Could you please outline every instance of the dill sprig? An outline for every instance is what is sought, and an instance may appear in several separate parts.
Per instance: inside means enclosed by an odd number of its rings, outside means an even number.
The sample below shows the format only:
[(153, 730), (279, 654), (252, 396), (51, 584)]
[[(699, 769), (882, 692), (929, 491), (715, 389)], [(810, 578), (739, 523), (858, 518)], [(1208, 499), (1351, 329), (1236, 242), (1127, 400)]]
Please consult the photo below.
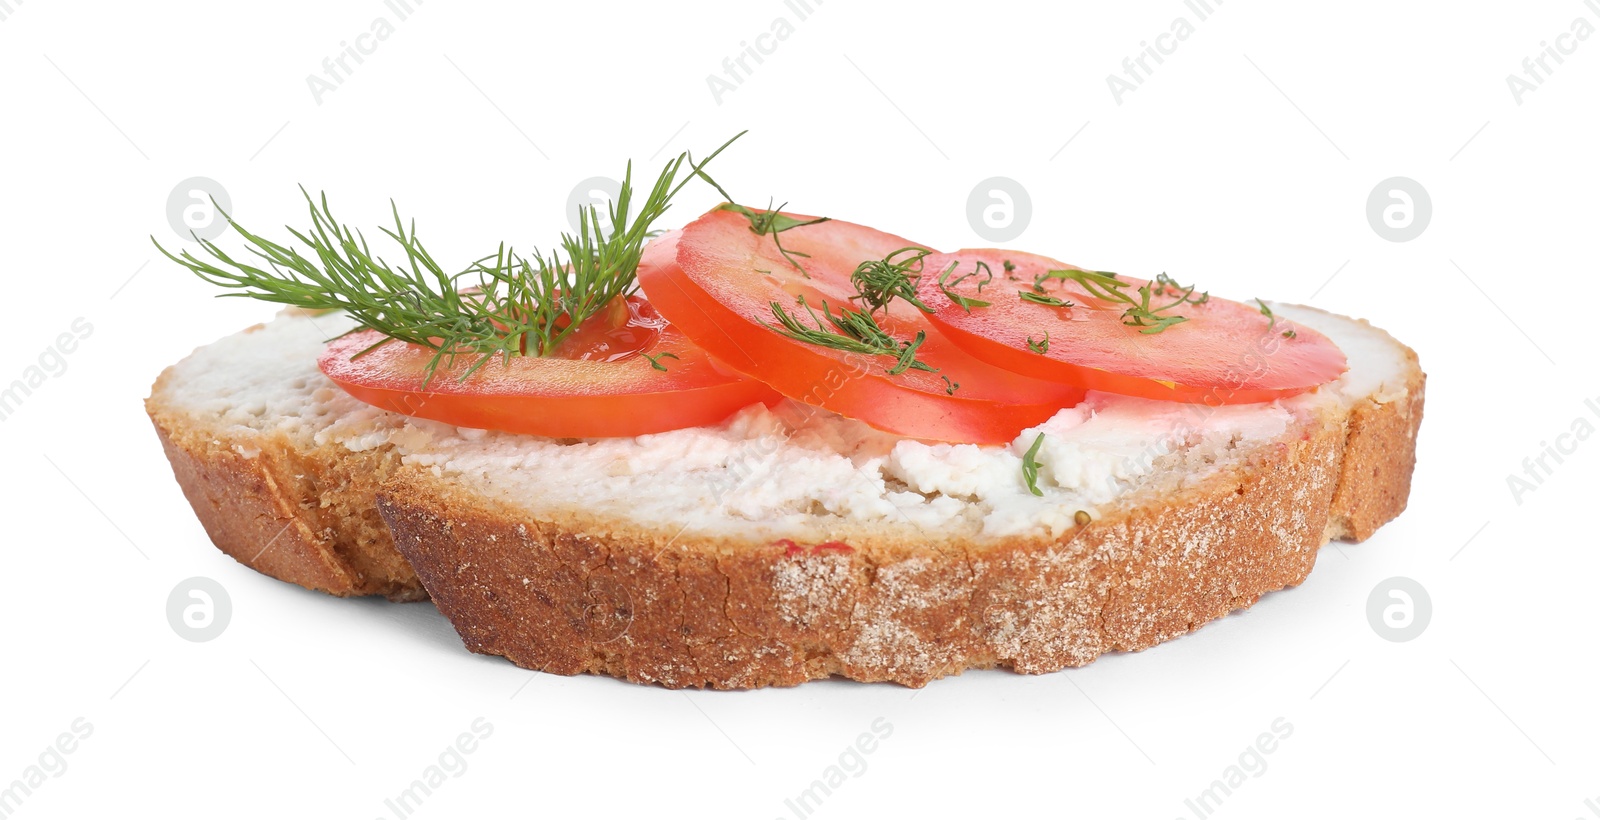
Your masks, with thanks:
[(994, 280), (994, 275), (988, 265), (981, 261), (976, 262), (973, 271), (956, 277), (952, 282), (949, 277), (959, 268), (959, 261), (953, 261), (938, 278), (938, 285), (942, 293), (956, 305), (962, 308), (968, 314), (973, 307), (989, 307), (992, 303), (984, 300), (969, 298), (955, 292), (951, 288), (959, 286), (961, 282), (981, 274), (985, 277), (977, 283), (976, 292), (981, 294), (983, 288)]
[[(791, 339), (828, 348), (857, 354), (895, 357), (895, 364), (885, 369), (889, 375), (898, 375), (912, 369), (935, 373), (940, 371), (916, 357), (917, 352), (926, 339), (926, 331), (918, 331), (911, 340), (901, 341), (882, 329), (874, 315), (899, 298), (929, 314), (934, 311), (916, 296), (916, 287), (922, 274), (924, 261), (933, 251), (912, 246), (893, 251), (881, 259), (862, 261), (849, 278), (857, 292), (849, 301), (860, 303), (865, 310), (857, 311), (842, 307), (836, 314), (824, 300), (820, 317), (803, 295), (796, 296), (797, 305), (806, 310), (816, 327), (810, 327), (776, 301), (769, 304), (779, 326), (766, 326)], [(954, 395), (961, 385), (942, 375), (947, 395)]]
[(1050, 344), (1048, 329), (1047, 329), (1042, 340), (1036, 342), (1030, 335), (1027, 339), (1026, 344), (1030, 351), (1040, 354), (1047, 354)]
[(679, 356), (671, 352), (663, 352), (652, 356), (647, 353), (640, 353), (643, 357), (649, 360), (653, 369), (663, 372), (668, 372), (668, 369), (660, 360), (664, 358), (670, 358), (676, 360), (680, 360)]
[(1038, 290), (1019, 290), (1018, 295), (1021, 300), (1038, 304), (1054, 307), (1072, 307), (1073, 303), (1042, 293), (1042, 288)]
[[(1122, 318), (1125, 325), (1141, 328), (1140, 332), (1147, 334), (1159, 333), (1176, 324), (1187, 321), (1187, 317), (1167, 312), (1186, 304), (1202, 305), (1210, 299), (1207, 291), (1194, 296), (1195, 286), (1183, 286), (1165, 273), (1159, 274), (1154, 282), (1147, 282), (1136, 289), (1137, 298), (1128, 293), (1130, 283), (1120, 279), (1116, 273), (1104, 271), (1054, 270), (1037, 275), (1032, 289), (1038, 294), (1044, 294), (1043, 282), (1054, 279), (1075, 281), (1092, 296), (1103, 301), (1126, 304)], [(1157, 297), (1174, 299), (1166, 304), (1154, 304)], [(1022, 298), (1031, 301), (1042, 301), (1022, 291)]]
[(1031, 494), (1042, 497), (1044, 493), (1037, 487), (1037, 481), (1040, 465), (1036, 459), (1045, 439), (1045, 434), (1040, 432), (1024, 456), (1022, 463), (1022, 473), (1027, 487)]
[[(236, 291), (223, 296), (243, 296), (315, 311), (343, 310), (362, 328), (373, 329), (387, 338), (433, 349), (424, 384), (430, 383), (440, 365), (452, 367), (457, 356), (476, 357), (463, 381), (496, 356), (547, 355), (596, 312), (637, 290), (636, 268), (654, 222), (665, 213), (673, 196), (741, 135), (742, 131), (697, 164), (687, 152), (668, 162), (636, 211), (630, 161), (617, 199), (608, 206), (609, 228), (603, 227), (594, 205), (581, 212), (577, 234), (562, 233), (559, 250), (522, 256), (505, 245), (456, 272), (448, 272), (430, 254), (418, 236), (414, 222), (408, 227), (391, 201), (394, 228), (379, 229), (398, 245), (404, 263), (395, 266), (374, 254), (364, 235), (341, 224), (334, 216), (325, 193), (316, 201), (302, 188), (312, 218), (307, 231), (287, 230), (307, 252), (266, 239), (244, 228), (227, 213), (222, 213), (254, 258), (235, 258), (211, 241), (196, 238), (207, 259), (187, 250), (174, 256), (151, 237), (162, 254), (213, 284)], [(678, 180), (685, 163), (693, 172)]]
[[(1269, 318), (1269, 326), (1267, 332), (1270, 333), (1275, 329), (1277, 319), (1274, 313), (1266, 303), (1258, 298), (1255, 299), (1259, 307), (1261, 313)], [(1283, 331), (1281, 334), (1282, 338), (1292, 339), (1296, 337), (1297, 333), (1292, 327)]]
[(926, 257), (932, 254), (931, 250), (913, 246), (895, 250), (880, 260), (867, 260), (860, 263), (849, 278), (859, 294), (851, 300), (858, 301), (870, 312), (881, 310), (898, 297), (927, 313), (932, 313), (933, 309), (926, 305), (915, 295)]
[(782, 233), (793, 229), (830, 221), (829, 217), (800, 220), (782, 213), (788, 202), (773, 207), (770, 197), (768, 209), (756, 210), (737, 204), (731, 195), (699, 167), (694, 167), (693, 172), (718, 191), (726, 202), (715, 209), (737, 213), (749, 220), (752, 232), (760, 236), (771, 235), (775, 245), (784, 259), (807, 278), (809, 274), (795, 257), (809, 258), (809, 254), (784, 248), (781, 239)]
[[(824, 300), (821, 317), (802, 295), (796, 298), (798, 306), (807, 312), (816, 326), (811, 328), (776, 301), (770, 303), (772, 313), (781, 326), (766, 325), (776, 332), (795, 340), (827, 348), (865, 355), (893, 356), (897, 363), (887, 368), (888, 375), (898, 375), (910, 369), (934, 373), (939, 371), (917, 358), (916, 353), (927, 337), (925, 331), (918, 331), (911, 341), (899, 341), (883, 330), (871, 313), (841, 308), (836, 314)], [(954, 386), (947, 389), (953, 393)]]
[(1029, 290), (1019, 290), (1018, 295), (1021, 300), (1052, 307), (1073, 307), (1074, 303), (1049, 295), (1043, 285), (1045, 281), (1055, 277), (1051, 275), (1056, 272), (1048, 272), (1037, 276)]
[[(810, 258), (809, 254), (784, 248), (781, 239), (781, 234), (785, 231), (829, 221), (830, 217), (823, 217), (801, 221), (781, 212), (787, 202), (772, 208), (770, 198), (767, 210), (754, 210), (730, 201), (716, 208), (734, 212), (746, 217), (751, 222), (751, 230), (758, 235), (771, 235), (777, 248), (786, 261), (808, 278), (809, 274), (795, 257)], [(727, 194), (719, 189), (725, 198)]]

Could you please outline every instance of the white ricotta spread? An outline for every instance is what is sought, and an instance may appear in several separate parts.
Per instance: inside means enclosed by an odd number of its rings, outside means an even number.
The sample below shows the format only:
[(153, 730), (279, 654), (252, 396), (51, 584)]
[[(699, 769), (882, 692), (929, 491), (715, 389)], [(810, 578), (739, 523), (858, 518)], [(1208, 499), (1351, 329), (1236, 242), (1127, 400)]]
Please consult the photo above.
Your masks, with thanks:
[[(1297, 418), (1322, 404), (1379, 394), (1404, 374), (1395, 343), (1360, 323), (1310, 310), (1274, 305), (1275, 311), (1330, 335), (1349, 355), (1352, 370), (1331, 386), (1282, 402), (1209, 408), (1095, 393), (1003, 446), (930, 443), (887, 434), (838, 415), (786, 406), (745, 408), (720, 425), (628, 438), (566, 441), (470, 429), (380, 411), (351, 398), (322, 376), (315, 363), (324, 341), (349, 327), (344, 318), (286, 313), (262, 328), (232, 336), (201, 349), (176, 367), (172, 387), (192, 413), (221, 418), (238, 438), (271, 431), (358, 451), (390, 446), (407, 462), (535, 511), (575, 507), (677, 532), (767, 532), (774, 538), (819, 541), (861, 526), (973, 537), (1067, 532), (1081, 509), (1093, 515), (1126, 493), (1147, 486), (1179, 488), (1284, 435)], [(1038, 457), (1040, 497), (1031, 493), (1022, 478), (1022, 457), (1040, 432), (1046, 435)]]

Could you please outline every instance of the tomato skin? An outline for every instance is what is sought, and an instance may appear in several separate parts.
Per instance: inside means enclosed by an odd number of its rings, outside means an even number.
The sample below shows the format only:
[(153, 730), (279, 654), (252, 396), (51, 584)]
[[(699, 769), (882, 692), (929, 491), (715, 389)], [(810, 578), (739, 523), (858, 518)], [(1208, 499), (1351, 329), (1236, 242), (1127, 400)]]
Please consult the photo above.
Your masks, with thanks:
[[(1189, 319), (1154, 334), (1123, 323), (1124, 304), (1098, 299), (1073, 281), (1047, 280), (1045, 294), (1074, 304), (1067, 308), (1022, 301), (1017, 291), (1031, 290), (1036, 276), (1051, 270), (1082, 270), (1046, 257), (992, 248), (930, 255), (918, 288), (918, 297), (935, 310), (930, 320), (971, 354), (994, 365), (1026, 375), (1079, 384), (1089, 389), (1156, 399), (1213, 405), (1264, 402), (1301, 393), (1338, 378), (1349, 366), (1343, 353), (1331, 340), (1313, 329), (1264, 315), (1259, 307), (1214, 297), (1202, 304), (1183, 304), (1163, 313)], [(940, 289), (937, 275), (955, 263), (956, 276), (976, 269), (979, 261), (988, 266), (995, 276), (980, 292), (973, 277), (950, 289), (960, 296), (990, 302), (990, 306), (962, 308)], [(1145, 280), (1122, 276), (1133, 298)], [(1048, 332), (1049, 345), (1042, 353), (1028, 347), (1042, 342)], [(1152, 304), (1169, 304), (1174, 298), (1157, 296)]]
[[(425, 391), (425, 368), (434, 351), (420, 346), (391, 341), (358, 357), (352, 357), (385, 338), (376, 331), (362, 331), (331, 341), (318, 361), (321, 371), (352, 396), (381, 409), (465, 427), (560, 438), (627, 437), (718, 423), (741, 408), (756, 403), (774, 404), (781, 398), (764, 385), (727, 372), (677, 330), (659, 321), (649, 328), (655, 310), (641, 302), (629, 304), (635, 315), (645, 315), (645, 331), (592, 332), (593, 345), (563, 345), (567, 358), (522, 356), (489, 361), (464, 381), (459, 378), (478, 360), (474, 355), (461, 356), (451, 365), (442, 364)], [(630, 355), (617, 349), (619, 339), (634, 339), (649, 346)], [(668, 370), (656, 370), (645, 352)]]
[[(729, 368), (768, 384), (786, 397), (866, 422), (877, 429), (921, 439), (991, 444), (1011, 442), (1022, 429), (1042, 423), (1062, 408), (1081, 402), (1083, 391), (1078, 386), (1031, 379), (982, 363), (951, 342), (914, 307), (897, 300), (879, 320), (886, 331), (900, 340), (926, 334), (917, 356), (940, 372), (910, 370), (892, 377), (886, 372), (895, 360), (828, 349), (791, 339), (775, 331), (771, 303), (775, 300), (808, 323), (810, 319), (794, 302), (800, 294), (820, 312), (821, 306), (859, 308), (848, 300), (856, 292), (848, 277), (858, 264), (919, 243), (861, 226), (834, 220), (781, 233), (782, 246), (794, 253), (809, 275), (801, 274), (779, 252), (771, 236), (754, 235), (746, 217), (715, 209), (680, 231), (660, 237), (646, 251), (638, 272), (641, 287), (665, 317)], [(961, 385), (952, 396), (943, 377)]]

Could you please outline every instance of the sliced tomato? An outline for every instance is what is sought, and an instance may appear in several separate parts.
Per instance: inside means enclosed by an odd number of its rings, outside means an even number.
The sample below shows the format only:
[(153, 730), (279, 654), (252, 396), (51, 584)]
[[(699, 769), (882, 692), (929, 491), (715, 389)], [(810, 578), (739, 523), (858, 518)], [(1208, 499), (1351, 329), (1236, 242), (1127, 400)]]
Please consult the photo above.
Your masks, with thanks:
[[(1019, 292), (1033, 290), (1037, 278), (1054, 270), (1083, 270), (1048, 258), (1014, 251), (983, 249), (928, 256), (917, 294), (934, 311), (930, 319), (970, 353), (992, 364), (1028, 376), (1079, 384), (1091, 389), (1159, 399), (1214, 404), (1261, 402), (1300, 393), (1333, 380), (1347, 369), (1346, 356), (1329, 338), (1308, 327), (1265, 315), (1258, 306), (1212, 297), (1200, 304), (1183, 303), (1159, 314), (1186, 318), (1157, 332), (1124, 323), (1128, 304), (1096, 296), (1077, 281), (1051, 278), (1040, 280), (1041, 296), (1071, 303), (1070, 308), (1025, 300)], [(1184, 292), (1153, 283), (1152, 306), (1170, 305)], [(1145, 280), (1122, 276), (1123, 291), (1136, 300)], [(966, 300), (981, 300), (989, 305), (959, 304), (947, 295), (939, 280), (947, 269), (953, 272), (944, 279), (949, 291)]]
[(469, 354), (441, 366), (425, 390), (426, 368), (434, 353), (431, 349), (394, 341), (357, 356), (385, 337), (375, 331), (362, 331), (330, 342), (318, 362), (325, 375), (355, 398), (385, 410), (466, 427), (562, 438), (633, 436), (717, 423), (741, 408), (757, 402), (774, 403), (781, 398), (764, 385), (718, 367), (704, 351), (671, 326), (645, 301), (634, 296), (595, 315), (565, 340), (554, 356), (492, 359), (463, 381), (462, 377), (479, 358)]
[[(774, 302), (811, 328), (818, 324), (798, 302), (800, 296), (821, 315), (824, 304), (834, 312), (863, 309), (849, 300), (857, 293), (849, 278), (861, 261), (882, 259), (898, 250), (919, 245), (901, 237), (838, 220), (793, 228), (776, 235), (754, 233), (748, 217), (718, 208), (681, 230), (659, 238), (647, 249), (638, 274), (642, 290), (670, 322), (729, 368), (765, 383), (787, 397), (860, 420), (880, 430), (925, 439), (979, 443), (1009, 442), (1022, 430), (1083, 399), (1078, 386), (1028, 378), (982, 362), (951, 342), (915, 307), (898, 300), (876, 315), (883, 330), (902, 342), (925, 337), (915, 356), (932, 370), (911, 369), (895, 374), (896, 357), (842, 351), (790, 338), (775, 330)], [(811, 217), (788, 215), (803, 222)]]

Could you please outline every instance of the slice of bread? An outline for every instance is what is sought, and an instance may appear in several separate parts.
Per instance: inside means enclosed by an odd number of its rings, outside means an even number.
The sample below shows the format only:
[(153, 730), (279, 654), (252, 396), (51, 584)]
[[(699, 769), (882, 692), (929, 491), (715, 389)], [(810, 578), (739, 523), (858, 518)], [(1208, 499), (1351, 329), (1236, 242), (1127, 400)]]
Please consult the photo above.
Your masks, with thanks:
[[(915, 685), (969, 668), (1005, 667), (1032, 674), (1085, 664), (1104, 652), (1147, 648), (1303, 580), (1328, 539), (1363, 540), (1406, 506), (1425, 379), (1413, 352), (1369, 324), (1304, 307), (1272, 305), (1280, 317), (1320, 330), (1346, 350), (1351, 371), (1315, 392), (1270, 404), (1204, 407), (1096, 394), (1002, 448), (905, 440), (803, 405), (747, 408), (722, 425), (628, 439), (556, 440), (464, 429), (380, 411), (353, 400), (320, 375), (315, 362), (323, 341), (349, 327), (343, 317), (292, 313), (207, 346), (162, 374), (146, 404), (182, 487), (216, 545), (243, 563), (280, 579), (339, 595), (383, 594), (399, 601), (431, 596), (473, 651), (504, 655), (521, 666), (566, 674), (592, 672), (675, 687), (739, 688), (794, 684), (831, 675)], [(1022, 478), (1023, 454), (1042, 431), (1037, 497)]]

